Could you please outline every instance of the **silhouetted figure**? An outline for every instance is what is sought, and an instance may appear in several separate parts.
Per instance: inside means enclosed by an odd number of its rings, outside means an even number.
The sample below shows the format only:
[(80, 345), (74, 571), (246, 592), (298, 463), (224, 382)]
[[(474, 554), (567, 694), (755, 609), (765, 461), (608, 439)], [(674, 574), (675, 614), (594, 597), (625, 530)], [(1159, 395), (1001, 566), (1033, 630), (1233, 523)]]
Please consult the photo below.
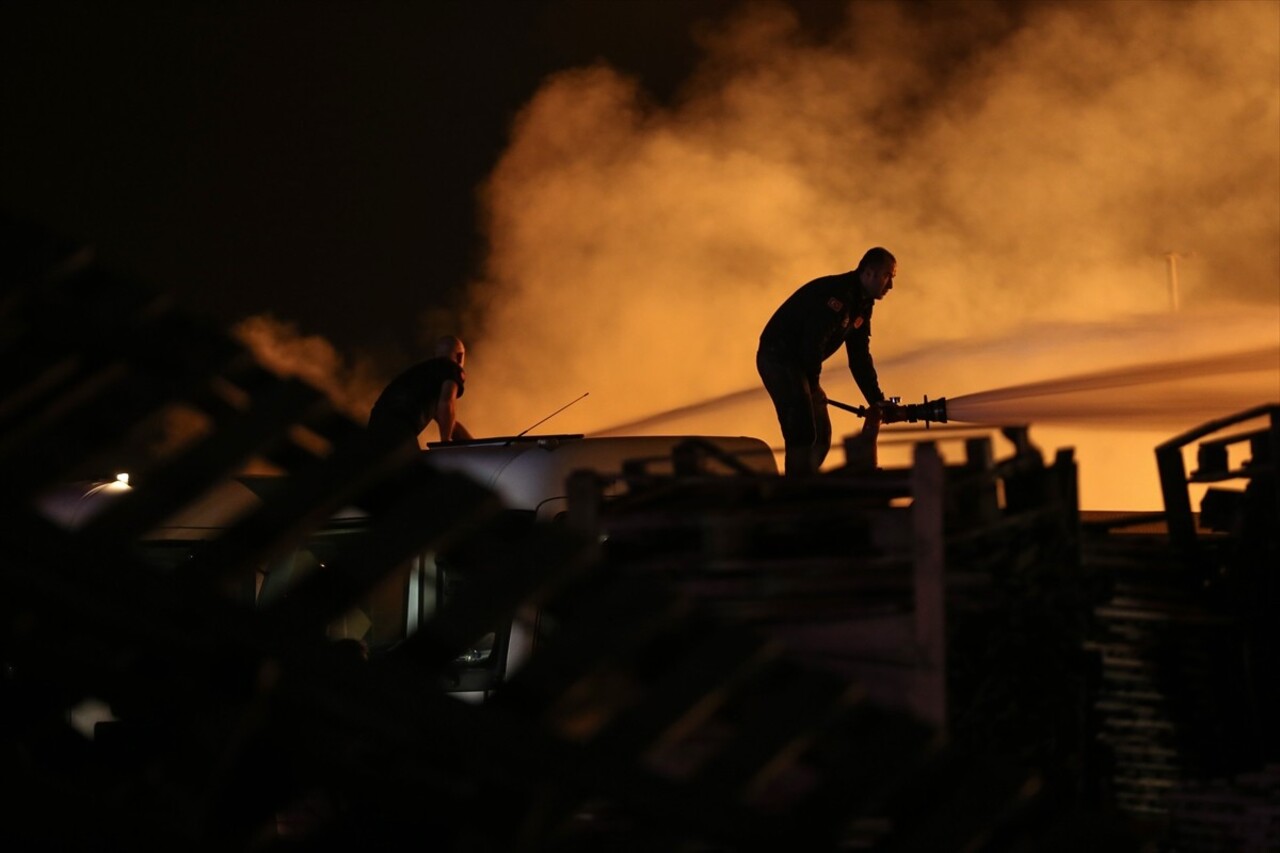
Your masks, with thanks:
[(892, 288), (896, 270), (896, 258), (883, 247), (869, 249), (854, 271), (818, 278), (803, 285), (778, 308), (762, 331), (757, 358), (757, 370), (774, 404), (784, 438), (786, 475), (802, 475), (817, 472), (830, 450), (831, 426), (826, 395), (818, 382), (823, 362), (844, 344), (854, 380), (868, 402), (886, 413), (894, 406), (885, 402), (869, 348), (872, 308)]
[(437, 343), (436, 356), (407, 369), (391, 381), (374, 404), (369, 419), (369, 429), (400, 431), (415, 438), (433, 421), (437, 424), (441, 441), (468, 440), (473, 437), (457, 419), (457, 401), (465, 391), (465, 348), (459, 337), (443, 336)]

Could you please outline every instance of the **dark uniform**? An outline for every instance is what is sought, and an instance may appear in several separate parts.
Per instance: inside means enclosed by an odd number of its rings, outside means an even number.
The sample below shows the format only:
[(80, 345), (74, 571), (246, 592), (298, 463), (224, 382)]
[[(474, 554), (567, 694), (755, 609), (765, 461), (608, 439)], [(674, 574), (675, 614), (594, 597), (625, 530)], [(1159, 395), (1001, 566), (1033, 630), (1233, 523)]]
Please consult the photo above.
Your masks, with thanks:
[(372, 429), (398, 429), (417, 437), (434, 417), (443, 384), (450, 379), (458, 386), (457, 396), (462, 397), (464, 390), (465, 372), (459, 364), (448, 358), (438, 357), (427, 360), (407, 369), (391, 381), (378, 398), (371, 411), (368, 425)]
[(822, 277), (803, 285), (779, 307), (762, 331), (757, 358), (757, 369), (777, 411), (786, 449), (786, 469), (789, 474), (815, 472), (830, 451), (831, 427), (825, 393), (818, 382), (823, 362), (843, 344), (847, 352), (851, 374), (869, 404), (884, 400), (868, 345), (874, 299), (865, 296), (856, 271)]

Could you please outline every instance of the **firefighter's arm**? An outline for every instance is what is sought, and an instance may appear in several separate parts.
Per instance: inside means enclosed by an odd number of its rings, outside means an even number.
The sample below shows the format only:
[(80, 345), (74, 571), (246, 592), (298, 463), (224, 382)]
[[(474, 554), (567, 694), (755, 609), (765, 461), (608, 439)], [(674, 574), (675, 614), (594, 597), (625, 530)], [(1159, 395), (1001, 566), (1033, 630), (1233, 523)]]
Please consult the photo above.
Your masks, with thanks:
[(436, 411), (436, 420), (439, 428), (441, 441), (446, 442), (459, 438), (471, 438), (465, 428), (458, 423), (456, 413), (458, 390), (458, 384), (451, 380), (446, 380), (442, 385)]
[(845, 343), (851, 374), (867, 402), (872, 405), (883, 403), (885, 396), (879, 385), (877, 372), (869, 348), (869, 335), (855, 332), (847, 337)]

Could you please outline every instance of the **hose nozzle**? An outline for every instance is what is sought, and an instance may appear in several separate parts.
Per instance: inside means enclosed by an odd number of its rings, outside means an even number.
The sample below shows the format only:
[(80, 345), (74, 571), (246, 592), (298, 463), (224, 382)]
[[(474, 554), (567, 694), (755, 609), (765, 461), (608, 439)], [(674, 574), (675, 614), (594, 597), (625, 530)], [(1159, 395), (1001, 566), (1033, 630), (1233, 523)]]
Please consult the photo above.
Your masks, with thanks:
[[(898, 397), (890, 397), (885, 400), (892, 405), (884, 409), (883, 423), (911, 423), (924, 422), (927, 428), (930, 423), (946, 423), (948, 420), (945, 396), (931, 401), (925, 395), (923, 403), (901, 404)], [(828, 404), (863, 417), (867, 415), (867, 407), (855, 407), (828, 398)]]
[(928, 426), (931, 422), (944, 423), (948, 421), (945, 396), (932, 401), (925, 395), (923, 403), (899, 405), (898, 412), (892, 413), (886, 418), (886, 422), (906, 422), (910, 423), (923, 422)]

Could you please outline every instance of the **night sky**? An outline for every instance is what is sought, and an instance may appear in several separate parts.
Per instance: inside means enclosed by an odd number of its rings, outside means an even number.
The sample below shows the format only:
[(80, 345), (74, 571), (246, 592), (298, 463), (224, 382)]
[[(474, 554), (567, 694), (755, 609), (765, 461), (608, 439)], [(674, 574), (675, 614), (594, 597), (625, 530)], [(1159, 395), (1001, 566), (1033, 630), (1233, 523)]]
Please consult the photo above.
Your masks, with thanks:
[[(636, 77), (658, 102), (671, 97), (695, 61), (694, 26), (709, 25), (737, 5), (733, 0), (549, 0), (434, 2), (71, 3), (44, 0), (0, 5), (0, 115), (0, 209), (96, 246), (102, 261), (179, 296), (183, 303), (223, 324), (264, 312), (326, 338), (343, 350), (363, 349), (396, 361), (414, 349), (432, 311), (447, 323), (485, 254), (476, 190), (506, 147), (511, 119), (549, 73), (599, 60)], [(805, 22), (819, 28), (841, 3), (798, 3)]]

